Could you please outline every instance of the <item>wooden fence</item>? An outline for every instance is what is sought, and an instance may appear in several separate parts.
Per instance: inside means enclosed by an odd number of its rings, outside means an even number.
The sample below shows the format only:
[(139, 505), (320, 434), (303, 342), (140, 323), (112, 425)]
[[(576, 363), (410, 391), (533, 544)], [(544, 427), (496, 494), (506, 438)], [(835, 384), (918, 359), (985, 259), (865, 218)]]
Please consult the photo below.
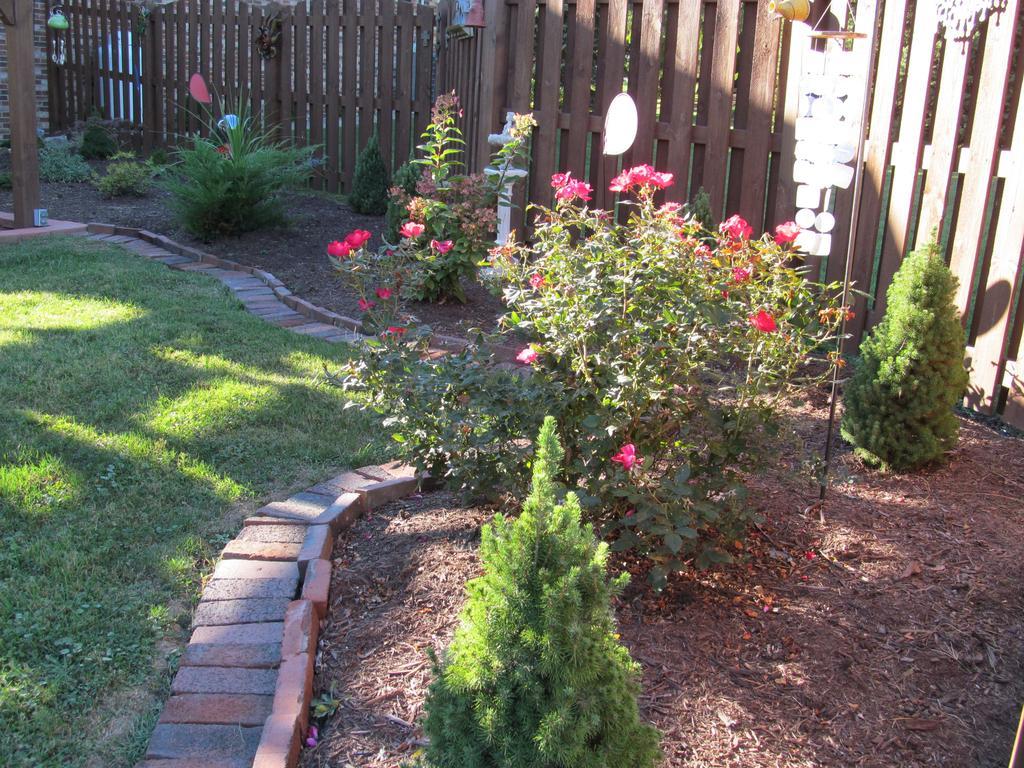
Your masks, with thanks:
[[(277, 126), (283, 138), (323, 147), (323, 163), (315, 183), (332, 191), (347, 191), (357, 152), (377, 130), (382, 151), (390, 169), (406, 161), (430, 116), (435, 23), (434, 8), (400, 0), (307, 0), (279, 18), (235, 0), (186, 0), (142, 13), (139, 5), (121, 0), (81, 0), (66, 6), (71, 26), (67, 43), (67, 64), (50, 66), (51, 125), (61, 130), (97, 111), (107, 119), (123, 120), (134, 127), (141, 148), (170, 145), (200, 128), (195, 105), (188, 97), (188, 80), (193, 72), (202, 72), (216, 92), (229, 97), (245, 96), (253, 114)], [(265, 59), (252, 44), (263, 27), (272, 28), (276, 17), (281, 25), (279, 51)]]
[[(775, 120), (773, 104), (784, 97), (784, 80), (775, 77), (786, 28), (768, 14), (767, 3), (749, 0), (497, 0), (486, 7), (489, 27), (473, 39), (449, 42), (449, 58), (461, 64), (441, 71), (441, 87), (455, 89), (492, 130), (502, 123), (506, 110), (534, 112), (539, 124), (534, 140), (530, 200), (542, 203), (550, 200), (549, 176), (557, 170), (569, 170), (595, 187), (595, 205), (609, 205), (608, 180), (619, 171), (620, 161), (599, 156), (604, 113), (613, 97), (625, 89), (636, 98), (640, 120), (637, 140), (621, 164), (652, 163), (675, 174), (678, 182), (668, 193), (669, 199), (685, 200), (702, 187), (709, 193), (714, 211), (739, 211), (757, 228), (767, 223), (766, 210), (773, 211), (782, 133)], [(479, 134), (470, 156), (477, 167), (489, 151)]]

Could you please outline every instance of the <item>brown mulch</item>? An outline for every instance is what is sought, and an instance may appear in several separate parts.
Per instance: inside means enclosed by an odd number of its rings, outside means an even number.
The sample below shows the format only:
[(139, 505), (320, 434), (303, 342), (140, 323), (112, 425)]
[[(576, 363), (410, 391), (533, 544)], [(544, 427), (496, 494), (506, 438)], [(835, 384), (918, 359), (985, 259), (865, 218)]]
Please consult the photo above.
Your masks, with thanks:
[[(870, 473), (847, 451), (836, 457), (839, 480), (820, 511), (796, 449), (781, 457), (775, 475), (752, 482), (753, 498), (768, 520), (749, 537), (742, 560), (718, 571), (680, 576), (661, 595), (650, 592), (639, 572), (616, 608), (622, 637), (644, 669), (643, 714), (662, 730), (666, 767), (943, 766), (1006, 766), (1024, 690), (1024, 443), (963, 419), (960, 443), (947, 466), (901, 477)], [(443, 648), (454, 630), (466, 580), (480, 572), (475, 548), (486, 510), (462, 507), (452, 494), (437, 493), (392, 504), (362, 521), (340, 539), (335, 551), (331, 610), (321, 635), (316, 684), (318, 694), (332, 691), (341, 706), (322, 723), (320, 746), (304, 751), (302, 766), (393, 768), (413, 756), (424, 738), (417, 724), (430, 674), (425, 648)], [(807, 405), (792, 416), (811, 448), (821, 445), (825, 413)], [(621, 560), (616, 567), (639, 571), (635, 563)]]
[[(149, 230), (209, 253), (268, 271), (284, 282), (292, 292), (320, 306), (350, 317), (359, 317), (358, 296), (344, 285), (326, 258), (325, 246), (355, 229), (365, 229), (375, 233), (371, 245), (380, 245), (384, 222), (383, 217), (360, 215), (351, 210), (339, 196), (309, 191), (287, 193), (284, 197), (289, 226), (255, 232), (205, 243), (185, 232), (177, 223), (169, 206), (169, 194), (157, 187), (145, 197), (104, 199), (90, 183), (66, 184), (42, 183), (41, 189), (42, 206), (47, 208), (50, 218), (88, 223), (98, 222)], [(468, 302), (443, 304), (412, 303), (407, 310), (440, 333), (463, 336), (471, 328), (479, 327), (489, 331), (502, 310), (502, 303), (476, 282), (465, 284)], [(9, 190), (0, 190), (0, 210), (12, 210), (12, 195)], [(0, 171), (9, 165), (6, 151), (0, 151)], [(105, 163), (91, 162), (99, 173)]]

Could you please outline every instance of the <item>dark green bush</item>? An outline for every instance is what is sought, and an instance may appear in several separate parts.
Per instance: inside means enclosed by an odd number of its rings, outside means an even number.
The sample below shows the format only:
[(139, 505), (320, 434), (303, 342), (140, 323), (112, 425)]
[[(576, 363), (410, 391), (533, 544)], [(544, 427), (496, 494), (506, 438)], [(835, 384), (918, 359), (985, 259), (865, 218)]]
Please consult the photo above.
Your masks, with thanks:
[(959, 424), (953, 409), (962, 397), (968, 380), (964, 366), (965, 338), (954, 299), (958, 281), (945, 264), (937, 246), (933, 243), (910, 254), (903, 262), (887, 292), (887, 309), (883, 320), (861, 345), (861, 354), (853, 376), (845, 390), (841, 432), (865, 461), (887, 470), (904, 471), (918, 468), (941, 457), (957, 443)]
[(419, 165), (412, 162), (407, 162), (396, 171), (392, 178), (392, 185), (387, 205), (384, 238), (388, 243), (397, 243), (399, 236), (399, 229), (408, 217), (407, 205), (416, 191), (416, 185), (422, 174), (422, 170)]
[(133, 196), (140, 197), (146, 195), (151, 189), (154, 170), (152, 164), (135, 161), (133, 153), (117, 153), (111, 159), (104, 176), (96, 178), (94, 182), (97, 189), (103, 196), (108, 198), (124, 196)]
[(157, 148), (151, 152), (147, 161), (154, 166), (165, 166), (171, 164), (171, 159), (169, 154), (165, 148)]
[(75, 183), (87, 181), (91, 178), (92, 172), (91, 168), (81, 155), (75, 153), (68, 144), (47, 143), (39, 150), (39, 174), (42, 181), (50, 183)]
[(12, 189), (12, 177), (11, 173), (7, 171), (2, 171), (4, 172), (0, 172), (0, 189), (4, 190), (8, 190)]
[(703, 226), (706, 230), (713, 231), (716, 225), (716, 218), (711, 209), (710, 200), (710, 196), (703, 187), (700, 187), (687, 207), (687, 215)]
[(114, 155), (118, 149), (116, 141), (108, 130), (97, 122), (90, 122), (86, 127), (83, 134), (79, 152), (83, 158), (95, 160), (107, 159)]
[(468, 599), (454, 637), (441, 662), (434, 658), (434, 679), (425, 702), (428, 763), (439, 768), (647, 768), (659, 758), (658, 731), (641, 721), (637, 704), (639, 669), (617, 637), (611, 602), (628, 580), (626, 573), (612, 580), (606, 574), (608, 550), (581, 521), (581, 508), (573, 492), (559, 504), (557, 480), (564, 455), (555, 433), (555, 419), (548, 417), (541, 428), (533, 472), (532, 490), (518, 519), (511, 521), (499, 516), (483, 528), (480, 551), (484, 575), (467, 583)]
[(374, 134), (359, 154), (356, 161), (351, 192), (348, 197), (349, 206), (358, 213), (369, 215), (383, 215), (387, 209), (389, 196), (388, 192), (389, 184), (388, 174), (380, 150), (378, 139)]
[(297, 148), (273, 141), (247, 114), (232, 116), (230, 124), (222, 119), (211, 126), (211, 138), (195, 137), (192, 146), (177, 151), (178, 162), (166, 185), (172, 196), (172, 205), (181, 223), (187, 230), (208, 241), (221, 236), (234, 235), (284, 223), (285, 219), (280, 194), (282, 190), (305, 183), (310, 173), (310, 158), (316, 147)]

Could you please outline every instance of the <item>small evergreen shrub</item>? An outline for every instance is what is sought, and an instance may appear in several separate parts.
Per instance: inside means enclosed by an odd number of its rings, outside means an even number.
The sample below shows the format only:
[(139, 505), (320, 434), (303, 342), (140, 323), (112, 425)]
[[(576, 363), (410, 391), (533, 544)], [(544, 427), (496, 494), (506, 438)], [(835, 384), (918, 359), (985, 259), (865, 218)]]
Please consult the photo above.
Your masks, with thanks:
[(94, 183), (98, 191), (106, 198), (125, 196), (132, 196), (139, 197), (144, 196), (151, 190), (154, 168), (149, 164), (136, 161), (132, 153), (117, 153), (111, 159), (105, 175), (95, 179)]
[(79, 151), (82, 157), (88, 160), (101, 160), (111, 158), (118, 150), (117, 143), (109, 131), (103, 126), (96, 122), (90, 122), (86, 127), (82, 137), (81, 145)]
[(658, 731), (640, 720), (637, 704), (639, 669), (618, 637), (610, 601), (627, 583), (627, 574), (611, 579), (606, 574), (608, 550), (581, 521), (581, 506), (572, 492), (559, 504), (556, 480), (564, 455), (555, 433), (555, 419), (548, 417), (541, 428), (533, 471), (532, 490), (518, 519), (511, 521), (500, 516), (483, 528), (480, 551), (485, 574), (467, 584), (468, 599), (452, 642), (440, 662), (434, 657), (434, 679), (425, 702), (428, 764), (442, 768), (647, 768), (659, 760)]
[(398, 169), (393, 176), (387, 207), (384, 237), (387, 242), (395, 244), (400, 236), (399, 231), (402, 224), (408, 216), (408, 203), (416, 191), (416, 185), (422, 174), (421, 167), (411, 162), (407, 162)]
[(166, 149), (162, 148), (157, 148), (151, 152), (147, 162), (154, 166), (165, 166), (171, 164), (171, 159)]
[(42, 181), (50, 183), (77, 183), (87, 181), (91, 178), (92, 172), (91, 168), (81, 155), (77, 154), (66, 144), (59, 144), (47, 143), (39, 150), (39, 174)]
[(316, 147), (298, 148), (274, 141), (241, 107), (237, 113), (227, 114), (218, 119), (211, 114), (207, 116), (210, 138), (195, 136), (192, 146), (177, 151), (178, 162), (166, 185), (172, 196), (172, 205), (179, 220), (186, 229), (207, 241), (223, 236), (234, 235), (284, 223), (285, 219), (280, 194), (284, 189), (301, 185), (308, 179), (311, 169), (310, 159)]
[(937, 245), (933, 243), (910, 254), (903, 262), (887, 292), (887, 309), (882, 321), (861, 345), (860, 357), (851, 381), (846, 386), (841, 434), (867, 463), (898, 472), (913, 470), (935, 460), (955, 446), (960, 425), (952, 409), (963, 396), (968, 377), (964, 368), (965, 338), (954, 299), (958, 281), (945, 264)]
[(13, 185), (12, 180), (12, 175), (9, 171), (0, 172), (0, 190), (11, 190)]
[(348, 202), (352, 209), (358, 213), (368, 215), (383, 215), (387, 209), (389, 196), (388, 191), (389, 183), (388, 174), (380, 150), (378, 137), (374, 134), (358, 156), (355, 165), (352, 190), (348, 197)]
[(715, 222), (716, 218), (711, 210), (710, 197), (704, 188), (701, 186), (687, 207), (687, 212), (689, 217), (697, 222), (706, 230), (713, 230), (715, 226)]

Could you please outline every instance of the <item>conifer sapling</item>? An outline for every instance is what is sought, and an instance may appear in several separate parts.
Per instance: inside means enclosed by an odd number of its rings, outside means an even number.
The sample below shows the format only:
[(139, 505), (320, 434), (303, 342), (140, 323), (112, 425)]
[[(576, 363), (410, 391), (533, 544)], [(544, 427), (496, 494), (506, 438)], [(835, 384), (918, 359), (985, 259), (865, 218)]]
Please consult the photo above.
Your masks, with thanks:
[(427, 696), (425, 730), (430, 741), (426, 756), (429, 765), (444, 768), (647, 768), (659, 759), (658, 732), (640, 719), (637, 703), (639, 668), (619, 640), (610, 601), (628, 581), (627, 574), (611, 579), (606, 574), (608, 549), (581, 520), (580, 502), (571, 491), (559, 504), (556, 479), (563, 457), (552, 417), (546, 419), (540, 432), (533, 470), (532, 489), (517, 520), (499, 517), (483, 528), (480, 553), (484, 575), (467, 583), (468, 598), (454, 639), (441, 660), (434, 659), (434, 680)]
[(377, 136), (373, 135), (356, 160), (352, 184), (352, 190), (348, 198), (349, 205), (358, 213), (369, 215), (381, 215), (386, 212), (389, 198), (389, 180), (387, 170), (381, 153)]
[(887, 308), (883, 320), (862, 344), (860, 361), (845, 391), (841, 435), (855, 447), (855, 452), (870, 464), (897, 471), (912, 470), (933, 461), (956, 445), (959, 424), (953, 408), (963, 395), (968, 379), (963, 363), (966, 344), (954, 298), (958, 281), (944, 262), (935, 242), (906, 256), (887, 292)]

